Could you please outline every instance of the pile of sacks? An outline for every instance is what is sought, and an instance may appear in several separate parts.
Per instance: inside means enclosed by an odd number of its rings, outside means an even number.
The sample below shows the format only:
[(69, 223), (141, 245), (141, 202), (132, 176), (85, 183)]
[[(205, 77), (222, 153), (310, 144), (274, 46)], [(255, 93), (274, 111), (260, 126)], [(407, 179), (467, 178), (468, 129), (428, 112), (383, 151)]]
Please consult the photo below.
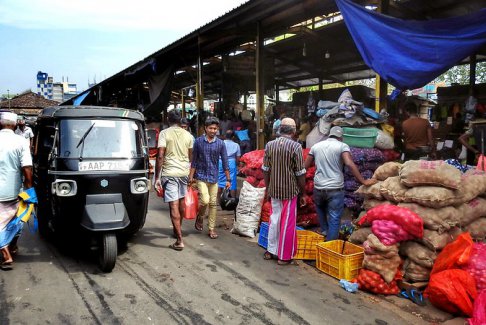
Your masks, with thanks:
[[(374, 148), (359, 148), (351, 147), (351, 154), (354, 162), (358, 168), (363, 178), (367, 179), (372, 177), (375, 170), (385, 162), (385, 157), (382, 150)], [(345, 167), (344, 180), (345, 199), (344, 200), (345, 206), (354, 214), (358, 214), (363, 203), (363, 197), (355, 192), (361, 185), (352, 174), (349, 168)]]
[[(261, 168), (263, 164), (264, 150), (257, 150), (246, 153), (241, 157), (240, 161), (243, 166), (239, 172), (246, 176), (245, 181), (257, 188), (263, 188), (265, 187), (263, 170)], [(318, 217), (316, 213), (315, 206), (312, 197), (314, 185), (314, 181), (313, 181), (316, 169), (315, 166), (308, 168), (306, 175), (306, 184), (305, 189), (308, 196), (306, 206), (298, 209), (297, 218), (297, 224), (300, 226), (318, 226), (319, 224)], [(272, 211), (270, 199), (269, 197), (263, 204), (261, 210), (261, 217), (260, 222), (268, 222)], [(303, 159), (306, 159), (310, 149), (303, 149)]]
[(402, 272), (400, 271), (402, 263), (399, 253), (402, 243), (414, 239), (421, 239), (423, 236), (423, 221), (418, 215), (408, 209), (389, 204), (385, 204), (372, 208), (364, 215), (359, 220), (357, 225), (366, 226), (350, 236), (350, 241), (356, 242), (356, 233), (364, 237), (366, 231), (366, 239), (363, 243), (364, 252), (363, 269), (361, 269), (357, 279), (360, 289), (379, 294), (392, 295), (396, 294), (400, 291), (396, 282), (402, 279)]
[[(432, 268), (439, 252), (459, 235), (467, 230), (475, 240), (484, 240), (486, 236), (486, 199), (481, 197), (486, 192), (486, 173), (468, 170), (464, 175), (457, 169), (441, 161), (408, 161), (402, 165), (395, 162), (385, 163), (375, 171), (374, 177), (380, 181), (371, 187), (362, 186), (356, 192), (365, 197), (363, 205), (365, 210), (384, 205), (391, 204), (408, 209), (418, 215), (423, 222), (423, 237), (401, 243), (399, 254), (405, 259), (403, 266), (403, 277), (410, 282), (425, 282), (429, 280)], [(356, 243), (362, 242), (369, 233), (370, 229), (363, 228), (356, 231), (350, 239)]]
[(469, 320), (469, 324), (486, 324), (486, 244), (482, 243), (473, 243), (471, 236), (467, 232), (462, 234), (453, 242), (447, 245), (438, 256), (431, 272), (430, 281), (425, 292), (431, 303), (437, 307), (454, 314), (461, 314), (471, 316), (474, 318)]

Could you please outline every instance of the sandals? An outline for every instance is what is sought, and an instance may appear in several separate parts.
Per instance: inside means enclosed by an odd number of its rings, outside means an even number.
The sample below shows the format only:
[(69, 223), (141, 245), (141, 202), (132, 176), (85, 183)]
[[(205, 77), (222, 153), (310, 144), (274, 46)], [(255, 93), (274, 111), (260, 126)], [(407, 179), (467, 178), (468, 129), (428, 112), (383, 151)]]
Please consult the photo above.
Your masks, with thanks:
[(263, 254), (263, 259), (266, 260), (270, 260), (274, 259), (274, 255), (267, 251)]
[(290, 265), (292, 262), (292, 260), (280, 260), (280, 258), (277, 262), (278, 265)]
[(210, 232), (209, 234), (208, 232), (208, 236), (212, 239), (215, 239), (219, 237), (218, 234), (214, 233), (215, 232)]
[(416, 304), (420, 306), (424, 306), (427, 304), (426, 303), (423, 297), (422, 292), (412, 289), (408, 288), (410, 289), (402, 289), (399, 294), (399, 296), (404, 298), (409, 299)]
[(176, 243), (169, 245), (169, 249), (170, 248), (177, 251), (182, 251), (184, 248), (184, 246), (177, 245)]
[(198, 215), (196, 218), (195, 225), (195, 229), (200, 232), (202, 232), (203, 228), (203, 217)]
[(13, 268), (13, 262), (3, 262), (1, 263), (0, 264), (0, 269), (3, 270), (12, 270)]

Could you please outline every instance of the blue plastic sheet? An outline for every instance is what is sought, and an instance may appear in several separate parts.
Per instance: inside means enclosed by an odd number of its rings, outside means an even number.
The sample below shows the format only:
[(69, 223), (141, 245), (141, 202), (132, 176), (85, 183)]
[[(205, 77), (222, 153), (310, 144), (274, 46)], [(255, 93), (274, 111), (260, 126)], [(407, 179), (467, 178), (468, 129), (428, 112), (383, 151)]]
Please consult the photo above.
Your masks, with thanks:
[(347, 0), (335, 0), (351, 35), (365, 63), (380, 75), (386, 81), (399, 89), (415, 89), (423, 86), (442, 74), (465, 58), (476, 53), (486, 42), (486, 7), (470, 15), (441, 19), (420, 21), (399, 19), (374, 12)]

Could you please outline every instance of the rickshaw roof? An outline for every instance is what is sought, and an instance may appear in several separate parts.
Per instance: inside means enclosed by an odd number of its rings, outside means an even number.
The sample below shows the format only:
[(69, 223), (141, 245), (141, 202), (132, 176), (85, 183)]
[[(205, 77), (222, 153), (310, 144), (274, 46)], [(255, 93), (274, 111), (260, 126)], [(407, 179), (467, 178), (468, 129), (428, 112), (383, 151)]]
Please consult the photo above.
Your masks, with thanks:
[(118, 118), (144, 121), (144, 115), (137, 111), (122, 108), (114, 107), (90, 106), (56, 106), (43, 109), (39, 115), (39, 118)]

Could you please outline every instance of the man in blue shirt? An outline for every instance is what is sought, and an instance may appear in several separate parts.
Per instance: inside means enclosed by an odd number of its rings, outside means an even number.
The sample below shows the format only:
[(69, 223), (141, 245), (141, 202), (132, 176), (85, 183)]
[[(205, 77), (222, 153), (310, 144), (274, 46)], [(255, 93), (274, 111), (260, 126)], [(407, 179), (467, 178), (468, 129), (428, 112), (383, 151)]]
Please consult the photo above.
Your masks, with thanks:
[(205, 122), (205, 134), (197, 138), (194, 143), (192, 161), (189, 177), (189, 184), (193, 183), (194, 179), (197, 180), (197, 186), (199, 193), (199, 209), (195, 225), (196, 230), (203, 231), (203, 219), (209, 204), (208, 226), (210, 238), (214, 239), (218, 237), (215, 231), (217, 203), (219, 164), (219, 160), (221, 157), (222, 164), (226, 177), (226, 182), (225, 187), (230, 187), (231, 183), (227, 153), (225, 145), (223, 141), (216, 137), (219, 127), (219, 120), (215, 117), (208, 117)]

